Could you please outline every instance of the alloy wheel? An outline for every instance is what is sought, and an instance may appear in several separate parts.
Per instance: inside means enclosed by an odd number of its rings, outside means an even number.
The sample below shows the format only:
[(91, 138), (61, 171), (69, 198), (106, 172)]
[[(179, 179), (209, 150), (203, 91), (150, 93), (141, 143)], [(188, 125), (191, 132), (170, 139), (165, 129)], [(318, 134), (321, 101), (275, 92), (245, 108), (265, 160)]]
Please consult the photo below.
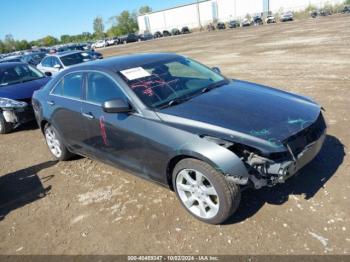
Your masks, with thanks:
[(205, 175), (198, 171), (193, 169), (182, 169), (178, 174), (176, 178), (176, 186), (178, 194), (182, 202), (189, 211), (198, 216), (204, 219), (209, 219), (215, 217), (219, 210), (219, 199), (218, 194), (214, 187), (210, 181)]

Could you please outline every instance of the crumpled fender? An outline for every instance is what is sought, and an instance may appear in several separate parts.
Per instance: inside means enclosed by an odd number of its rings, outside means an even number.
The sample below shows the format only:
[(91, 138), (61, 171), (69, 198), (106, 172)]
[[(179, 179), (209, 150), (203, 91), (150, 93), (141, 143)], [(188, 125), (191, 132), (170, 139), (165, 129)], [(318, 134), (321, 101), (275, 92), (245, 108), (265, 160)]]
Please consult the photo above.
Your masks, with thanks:
[(174, 157), (181, 155), (185, 155), (200, 159), (212, 165), (217, 170), (225, 175), (247, 177), (249, 177), (248, 171), (244, 164), (241, 160), (236, 154), (229, 150), (213, 142), (204, 139), (199, 137), (197, 139), (193, 139), (185, 143), (178, 148), (175, 153)]

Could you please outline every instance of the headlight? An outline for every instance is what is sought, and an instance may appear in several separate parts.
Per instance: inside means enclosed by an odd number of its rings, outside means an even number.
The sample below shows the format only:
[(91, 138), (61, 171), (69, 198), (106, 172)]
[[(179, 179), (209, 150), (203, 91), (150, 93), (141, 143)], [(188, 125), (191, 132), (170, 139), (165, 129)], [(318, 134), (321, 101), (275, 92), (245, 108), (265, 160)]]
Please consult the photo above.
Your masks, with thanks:
[(27, 104), (26, 102), (18, 101), (6, 98), (0, 98), (0, 107), (3, 108), (22, 108), (27, 106)]

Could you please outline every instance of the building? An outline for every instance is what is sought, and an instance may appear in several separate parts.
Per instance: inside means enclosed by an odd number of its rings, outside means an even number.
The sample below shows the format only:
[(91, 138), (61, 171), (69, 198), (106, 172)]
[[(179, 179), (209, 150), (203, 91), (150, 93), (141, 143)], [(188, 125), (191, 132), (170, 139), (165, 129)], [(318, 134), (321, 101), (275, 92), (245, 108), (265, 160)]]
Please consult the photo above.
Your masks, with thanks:
[(147, 31), (153, 33), (157, 31), (170, 30), (174, 28), (180, 29), (184, 26), (188, 26), (190, 28), (199, 28), (213, 22), (218, 21), (226, 22), (233, 19), (242, 19), (248, 14), (253, 15), (266, 13), (270, 12), (275, 13), (281, 11), (295, 11), (302, 10), (311, 4), (320, 8), (326, 4), (338, 4), (343, 2), (345, 0), (206, 0), (184, 5), (178, 6), (164, 10), (152, 12), (144, 15), (138, 16), (138, 23), (140, 32), (144, 32)]

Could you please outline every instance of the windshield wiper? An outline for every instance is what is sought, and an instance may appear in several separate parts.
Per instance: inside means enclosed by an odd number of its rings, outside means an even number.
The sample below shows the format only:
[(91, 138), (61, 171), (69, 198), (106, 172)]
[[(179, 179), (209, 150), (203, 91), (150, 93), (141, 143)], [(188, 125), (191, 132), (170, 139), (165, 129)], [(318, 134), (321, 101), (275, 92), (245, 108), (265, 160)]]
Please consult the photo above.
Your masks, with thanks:
[(173, 106), (180, 104), (190, 99), (192, 97), (186, 97), (184, 98), (177, 98), (173, 99), (166, 103), (158, 107), (158, 109), (162, 109)]
[(221, 80), (223, 81), (216, 82), (209, 85), (205, 87), (201, 90), (201, 93), (205, 93), (210, 91), (214, 89), (222, 86), (228, 83), (228, 81), (226, 80)]

